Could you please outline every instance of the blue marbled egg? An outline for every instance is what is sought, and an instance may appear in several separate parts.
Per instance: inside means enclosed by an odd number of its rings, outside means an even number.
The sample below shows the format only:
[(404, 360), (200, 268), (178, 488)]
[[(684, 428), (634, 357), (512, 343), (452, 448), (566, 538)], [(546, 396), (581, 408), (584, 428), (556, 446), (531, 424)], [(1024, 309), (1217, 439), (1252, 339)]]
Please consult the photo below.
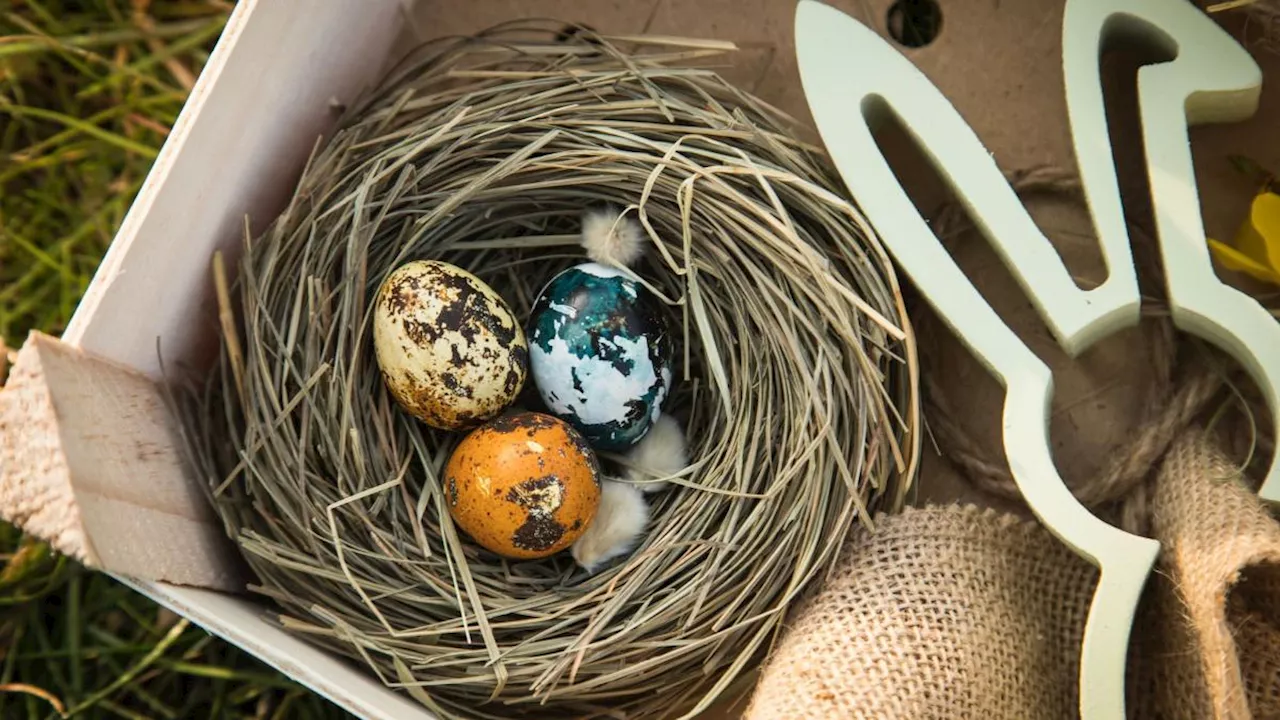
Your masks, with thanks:
[(672, 384), (673, 340), (656, 298), (646, 289), (614, 269), (595, 263), (584, 263), (560, 273), (549, 282), (533, 306), (528, 329), (531, 377), (549, 410), (575, 427), (599, 450), (611, 451), (624, 450), (640, 440), (658, 416)]

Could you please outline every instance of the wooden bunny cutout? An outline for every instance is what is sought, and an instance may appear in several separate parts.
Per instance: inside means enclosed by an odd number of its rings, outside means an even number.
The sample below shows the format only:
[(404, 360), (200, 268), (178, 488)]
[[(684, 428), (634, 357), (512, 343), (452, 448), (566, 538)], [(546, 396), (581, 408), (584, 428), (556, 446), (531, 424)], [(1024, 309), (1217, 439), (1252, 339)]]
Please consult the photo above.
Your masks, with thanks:
[[(1012, 474), (1032, 511), (1051, 532), (1102, 571), (1083, 637), (1079, 708), (1084, 718), (1123, 718), (1126, 650), (1137, 604), (1160, 547), (1156, 541), (1121, 531), (1092, 515), (1068, 490), (1051, 460), (1047, 421), (1054, 380), (1047, 366), (1001, 321), (943, 247), (895, 177), (871, 133), (875, 122), (895, 116), (969, 212), (1065, 351), (1076, 354), (1101, 338), (1139, 321), (1140, 297), (1106, 121), (1099, 65), (1100, 46), (1115, 36), (1139, 36), (1177, 54), (1174, 60), (1140, 69), (1138, 91), (1156, 226), (1175, 325), (1222, 346), (1252, 372), (1274, 412), (1280, 404), (1280, 325), (1254, 300), (1221, 282), (1214, 273), (1201, 219), (1187, 131), (1190, 123), (1237, 121), (1255, 112), (1262, 74), (1247, 52), (1192, 4), (1182, 0), (1067, 0), (1063, 31), (1065, 86), (1073, 143), (1086, 198), (1110, 276), (1090, 291), (1078, 287), (1048, 240), (1032, 220), (980, 140), (941, 93), (911, 62), (863, 24), (814, 0), (801, 0), (796, 17), (797, 53), (805, 94), (826, 146), (851, 193), (897, 261), (942, 318), (1006, 388), (1002, 437)], [(1280, 469), (1273, 459), (1260, 494), (1270, 501), (1280, 500)]]

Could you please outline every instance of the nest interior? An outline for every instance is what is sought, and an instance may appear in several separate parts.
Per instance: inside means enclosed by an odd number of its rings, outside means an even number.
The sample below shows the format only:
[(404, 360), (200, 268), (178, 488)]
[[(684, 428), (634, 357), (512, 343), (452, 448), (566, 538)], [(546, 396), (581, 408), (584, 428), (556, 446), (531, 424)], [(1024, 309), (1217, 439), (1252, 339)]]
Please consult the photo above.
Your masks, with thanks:
[[(440, 717), (658, 717), (697, 712), (740, 683), (767, 652), (791, 605), (830, 568), (847, 533), (878, 510), (901, 506), (915, 461), (913, 341), (890, 262), (818, 149), (794, 139), (792, 121), (723, 82), (709, 63), (732, 61), (725, 43), (559, 33), (562, 23), (523, 23), (420, 47), (356, 108), (311, 160), (287, 209), (263, 235), (247, 240), (224, 304), (224, 341), (219, 366), (181, 402), (187, 448), (226, 525), (288, 629), (368, 666), (382, 681), (412, 695)], [(539, 561), (506, 561), (469, 542), (451, 523), (438, 478), (458, 435), (431, 430), (398, 409), (383, 386), (371, 347), (370, 304), (385, 274), (409, 259), (438, 258), (468, 269), (493, 286), (524, 320), (540, 288), (556, 271), (585, 260), (577, 239), (582, 212), (602, 204), (623, 210), (643, 224), (650, 242), (634, 273), (661, 298), (678, 334), (677, 384), (667, 408), (687, 428), (693, 461), (653, 503), (651, 521), (637, 550), (594, 575), (577, 568), (566, 554)], [(527, 390), (520, 403), (538, 410), (536, 394)]]

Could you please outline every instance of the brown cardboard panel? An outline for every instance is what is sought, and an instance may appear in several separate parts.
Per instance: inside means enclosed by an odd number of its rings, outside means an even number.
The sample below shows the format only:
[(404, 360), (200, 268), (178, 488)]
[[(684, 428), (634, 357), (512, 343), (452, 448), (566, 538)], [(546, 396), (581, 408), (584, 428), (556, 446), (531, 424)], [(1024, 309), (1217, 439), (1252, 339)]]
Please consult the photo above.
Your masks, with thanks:
[[(418, 0), (412, 22), (419, 39), (474, 32), (494, 24), (520, 18), (548, 18), (585, 24), (599, 31), (616, 34), (646, 33), (731, 40), (742, 50), (721, 71), (728, 80), (756, 94), (810, 125), (796, 66), (792, 39), (795, 4), (792, 0), (642, 0), (634, 3), (621, 0), (471, 0), (463, 4), (440, 0)], [(849, 13), (863, 13), (867, 4), (864, 0), (835, 0), (831, 4)]]
[[(1045, 93), (1042, 84), (1049, 81), (1060, 88), (1060, 60), (1050, 49), (1059, 41), (1062, 0), (944, 0), (942, 33), (934, 43), (919, 49), (900, 48), (953, 99), (959, 110), (985, 139), (985, 130), (1030, 129), (998, 134), (992, 147), (1001, 161), (1016, 166), (1054, 161), (1069, 155), (1066, 129), (1056, 118), (1065, 117), (1061, 92)], [(552, 18), (583, 23), (605, 33), (651, 33), (732, 40), (744, 51), (723, 73), (729, 79), (810, 125), (794, 55), (793, 26), (794, 0), (650, 0), (641, 3), (618, 0), (471, 0), (465, 3), (419, 0), (412, 16), (412, 29), (419, 39), (475, 32), (493, 24), (520, 18)], [(887, 37), (886, 17), (892, 0), (830, 0), (829, 4), (854, 16)], [(853, 71), (876, 72), (873, 67)]]

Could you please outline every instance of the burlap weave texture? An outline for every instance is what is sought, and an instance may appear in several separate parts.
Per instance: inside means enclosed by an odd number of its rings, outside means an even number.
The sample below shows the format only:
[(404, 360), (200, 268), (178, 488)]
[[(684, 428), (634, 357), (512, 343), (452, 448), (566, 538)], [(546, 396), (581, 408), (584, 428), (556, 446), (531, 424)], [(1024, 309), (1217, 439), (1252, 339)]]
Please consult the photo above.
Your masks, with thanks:
[[(745, 717), (749, 720), (856, 718), (1057, 718), (1076, 716), (1079, 642), (1098, 573), (1037, 524), (988, 510), (951, 506), (917, 509), (879, 520), (877, 530), (856, 535), (846, 550), (840, 568), (819, 594), (797, 609), (792, 627), (767, 664)], [(1151, 529), (1163, 548), (1157, 571), (1149, 582), (1132, 635), (1128, 711), (1134, 718), (1280, 718), (1280, 529), (1234, 467), (1203, 433), (1193, 430), (1175, 444), (1154, 480)]]

